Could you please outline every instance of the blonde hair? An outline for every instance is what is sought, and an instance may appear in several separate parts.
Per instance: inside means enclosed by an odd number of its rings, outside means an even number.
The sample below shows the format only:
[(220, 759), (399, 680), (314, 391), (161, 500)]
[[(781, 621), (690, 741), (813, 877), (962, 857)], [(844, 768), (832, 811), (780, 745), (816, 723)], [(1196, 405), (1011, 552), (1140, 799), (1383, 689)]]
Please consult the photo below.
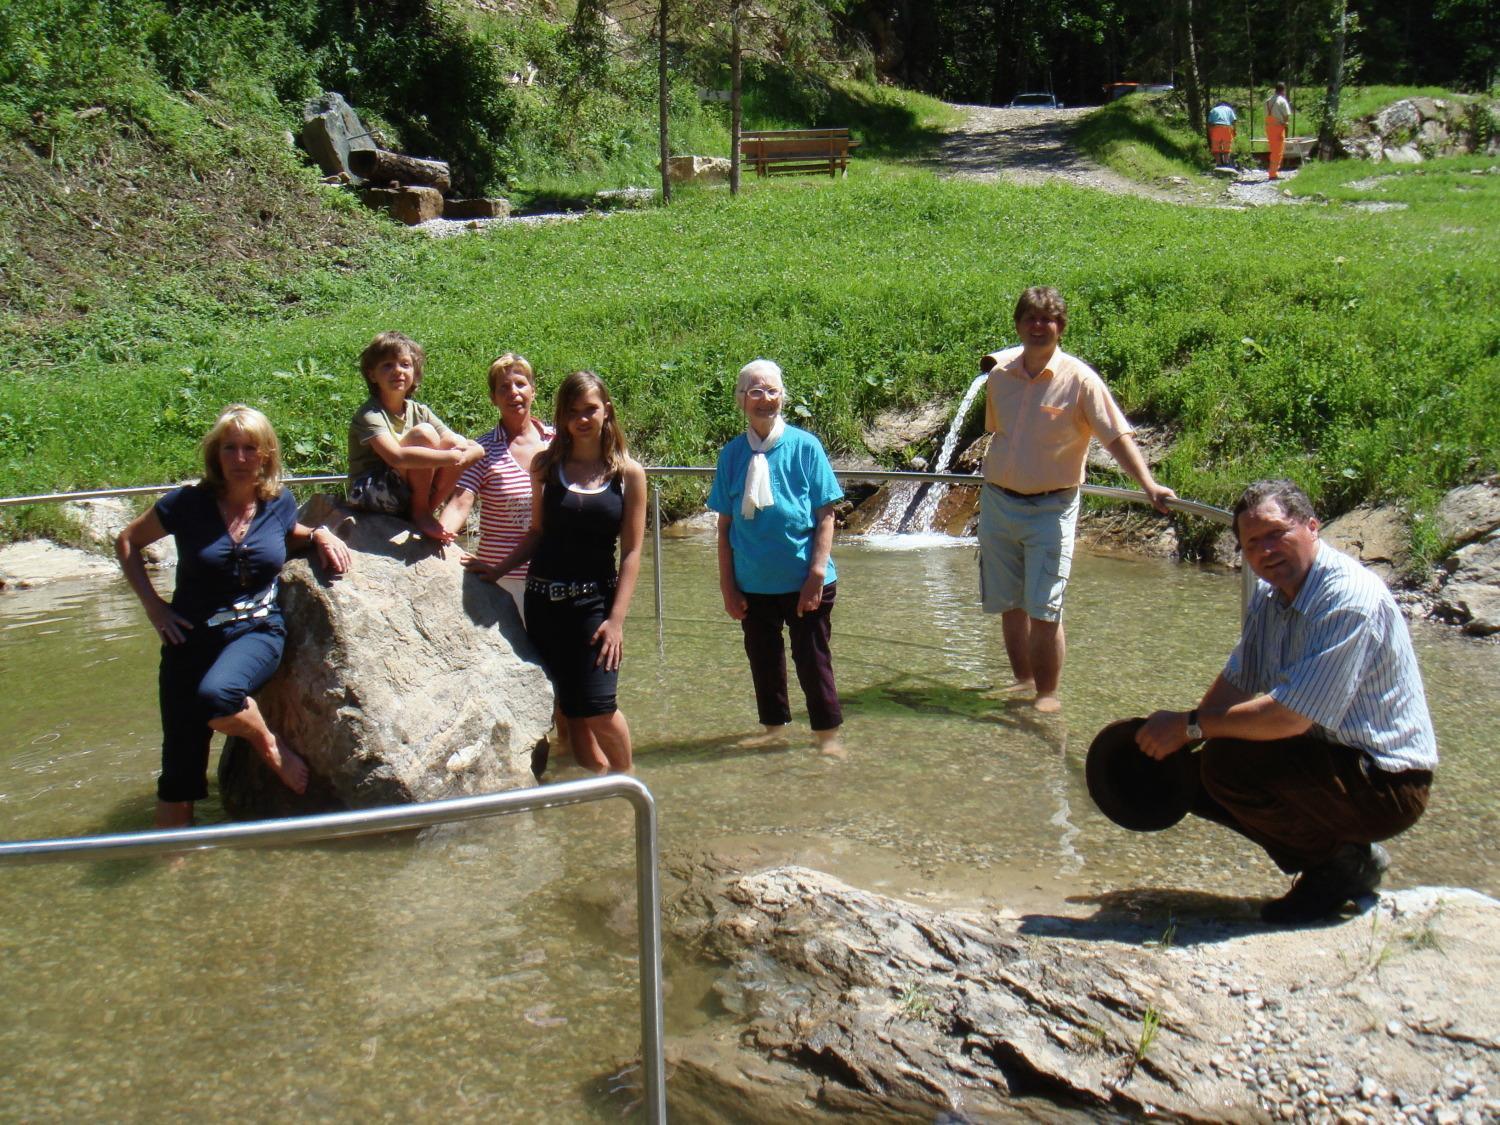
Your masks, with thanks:
[(536, 384), (533, 368), (526, 358), (516, 353), (508, 352), (493, 361), (488, 370), (487, 378), (490, 396), (492, 400), (497, 392), (497, 384), (503, 378), (517, 372), (523, 374), (535, 392)]
[(378, 389), (372, 379), (372, 372), (386, 359), (404, 352), (411, 356), (414, 371), (412, 387), (407, 397), (414, 395), (423, 378), (425, 365), (425, 352), (421, 345), (400, 332), (389, 331), (377, 334), (361, 353), (360, 360), (361, 372), (372, 394), (376, 394)]
[(628, 458), (627, 443), (618, 422), (612, 399), (601, 377), (591, 371), (581, 370), (568, 375), (556, 392), (553, 422), (557, 437), (536, 455), (532, 464), (538, 479), (545, 479), (554, 466), (562, 464), (572, 452), (573, 440), (567, 424), (568, 415), (575, 401), (590, 390), (598, 391), (606, 413), (600, 429), (601, 459), (605, 462), (608, 477), (612, 478), (623, 472)]
[(224, 409), (201, 443), (204, 466), (203, 482), (221, 496), (226, 486), (219, 455), (226, 436), (232, 431), (237, 431), (254, 441), (262, 455), (260, 478), (256, 486), (257, 499), (271, 500), (282, 492), (282, 466), (279, 442), (271, 423), (261, 411), (244, 404), (232, 404)]

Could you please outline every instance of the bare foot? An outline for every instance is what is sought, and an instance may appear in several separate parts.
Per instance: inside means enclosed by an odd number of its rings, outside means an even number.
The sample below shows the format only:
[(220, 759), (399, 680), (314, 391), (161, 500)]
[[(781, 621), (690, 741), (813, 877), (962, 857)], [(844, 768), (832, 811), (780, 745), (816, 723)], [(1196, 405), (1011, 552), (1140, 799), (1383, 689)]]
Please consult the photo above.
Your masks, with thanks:
[(815, 731), (814, 735), (820, 752), (823, 756), (838, 760), (845, 760), (847, 756), (847, 751), (842, 741), (841, 727), (828, 730)]
[(1008, 697), (1034, 694), (1036, 690), (1034, 680), (1022, 680), (1018, 679), (1002, 687), (987, 689), (982, 694), (989, 697)]
[(280, 744), (272, 738), (269, 748), (263, 755), (266, 764), (273, 770), (286, 786), (294, 792), (300, 794), (306, 791), (309, 775), (308, 768), (303, 758), (288, 747)]
[(760, 733), (749, 735), (739, 740), (737, 745), (748, 748), (771, 748), (786, 745), (788, 725), (780, 725), (763, 725)]
[(1062, 709), (1061, 701), (1054, 695), (1048, 694), (1046, 695), (1038, 695), (1034, 701), (1033, 706), (1039, 712), (1047, 714), (1059, 713)]
[(425, 513), (420, 515), (413, 521), (417, 529), (424, 537), (432, 539), (441, 544), (445, 545), (452, 542), (455, 536), (444, 528), (432, 514)]

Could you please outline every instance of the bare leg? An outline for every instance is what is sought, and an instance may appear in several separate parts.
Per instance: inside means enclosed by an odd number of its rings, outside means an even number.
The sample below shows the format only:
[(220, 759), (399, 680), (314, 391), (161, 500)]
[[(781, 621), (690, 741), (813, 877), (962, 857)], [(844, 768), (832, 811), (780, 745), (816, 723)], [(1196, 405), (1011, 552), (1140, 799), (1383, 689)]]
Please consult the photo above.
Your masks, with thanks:
[[(465, 470), (455, 466), (445, 466), (434, 471), (432, 485), (432, 506), (435, 511), (446, 503), (447, 498), (451, 495), (459, 479)], [(461, 439), (453, 438), (439, 442), (439, 448), (447, 449), (462, 448), (464, 443)]]
[(554, 708), (554, 726), (557, 732), (557, 737), (552, 744), (555, 761), (561, 761), (564, 757), (572, 754), (572, 727), (570, 721), (559, 709)]
[[(403, 469), (403, 475), (411, 491), (411, 520), (422, 535), (445, 542), (451, 538), (434, 516), (439, 501), (434, 486), (439, 472), (430, 468)], [(442, 448), (443, 442), (435, 429), (425, 423), (413, 427), (401, 439), (402, 446), (435, 449)]]
[(1012, 692), (1031, 691), (1034, 687), (1035, 678), (1031, 653), (1030, 619), (1024, 609), (1018, 608), (1002, 612), (1002, 627), (1005, 647), (1015, 681), (1004, 690)]
[(630, 731), (623, 712), (618, 709), (608, 715), (597, 716), (575, 721), (574, 730), (585, 726), (606, 760), (609, 772), (624, 773), (632, 769), (632, 748)]
[(208, 726), (227, 735), (240, 737), (249, 743), (289, 789), (297, 793), (305, 792), (308, 780), (308, 768), (301, 756), (287, 746), (281, 745), (267, 726), (255, 700), (247, 696), (245, 708), (237, 714), (210, 720)]
[(1029, 650), (1031, 665), (1034, 670), (1037, 693), (1034, 705), (1038, 711), (1052, 713), (1062, 710), (1057, 694), (1065, 652), (1065, 637), (1062, 621), (1049, 622), (1032, 619), (1029, 623), (1030, 641)]
[(571, 746), (575, 762), (582, 768), (596, 774), (602, 774), (608, 771), (609, 763), (589, 720), (585, 719), (570, 719), (569, 724)]
[(172, 829), (192, 826), (194, 801), (171, 802), (158, 800), (156, 806), (154, 827), (158, 829)]

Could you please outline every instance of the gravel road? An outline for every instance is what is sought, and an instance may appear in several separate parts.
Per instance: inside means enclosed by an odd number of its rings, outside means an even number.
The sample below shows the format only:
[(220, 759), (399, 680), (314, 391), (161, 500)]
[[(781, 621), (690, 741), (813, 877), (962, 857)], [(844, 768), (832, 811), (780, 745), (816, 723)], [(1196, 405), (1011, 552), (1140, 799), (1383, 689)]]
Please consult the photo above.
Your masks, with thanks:
[(998, 180), (1031, 185), (1060, 181), (1114, 193), (1183, 204), (1215, 206), (1255, 206), (1288, 201), (1261, 170), (1242, 172), (1228, 191), (1214, 182), (1155, 185), (1136, 182), (1094, 162), (1075, 148), (1069, 137), (1074, 124), (1094, 107), (1053, 110), (996, 108), (991, 106), (957, 105), (967, 117), (943, 138), (929, 164), (947, 174), (975, 180)]

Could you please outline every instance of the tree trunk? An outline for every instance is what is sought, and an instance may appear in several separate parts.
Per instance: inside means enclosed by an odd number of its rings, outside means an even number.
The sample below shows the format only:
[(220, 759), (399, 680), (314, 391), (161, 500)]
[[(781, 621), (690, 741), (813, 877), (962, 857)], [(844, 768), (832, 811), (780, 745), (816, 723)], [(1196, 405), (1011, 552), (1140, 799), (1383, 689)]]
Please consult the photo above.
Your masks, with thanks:
[(741, 103), (742, 81), (742, 48), (740, 34), (740, 0), (735, 0), (731, 13), (731, 154), (730, 187), (732, 196), (739, 194), (741, 183), (741, 136), (742, 126)]
[(670, 89), (668, 59), (669, 0), (659, 0), (658, 25), (658, 45), (659, 155), (661, 179), (661, 199), (663, 204), (669, 204), (671, 199), (669, 126)]
[(1338, 122), (1345, 57), (1345, 43), (1347, 12), (1347, 0), (1335, 0), (1332, 11), (1333, 23), (1329, 53), (1329, 76), (1318, 134), (1318, 151), (1320, 160), (1333, 160), (1342, 153), (1338, 138)]
[(1009, 0), (993, 0), (992, 7), (994, 26), (994, 43), (990, 101), (993, 106), (1003, 104), (1009, 69), (1005, 53), (1007, 38), (1005, 34), (1005, 23), (1006, 11), (1009, 7)]
[(351, 150), (349, 158), (351, 171), (371, 182), (370, 186), (383, 187), (391, 181), (411, 185), (430, 186), (447, 193), (451, 185), (448, 163), (442, 161), (422, 159), (379, 149)]
[(1205, 93), (1201, 83), (1197, 52), (1193, 0), (1183, 0), (1183, 22), (1185, 57), (1185, 93), (1191, 129), (1201, 137), (1206, 136), (1206, 116)]

